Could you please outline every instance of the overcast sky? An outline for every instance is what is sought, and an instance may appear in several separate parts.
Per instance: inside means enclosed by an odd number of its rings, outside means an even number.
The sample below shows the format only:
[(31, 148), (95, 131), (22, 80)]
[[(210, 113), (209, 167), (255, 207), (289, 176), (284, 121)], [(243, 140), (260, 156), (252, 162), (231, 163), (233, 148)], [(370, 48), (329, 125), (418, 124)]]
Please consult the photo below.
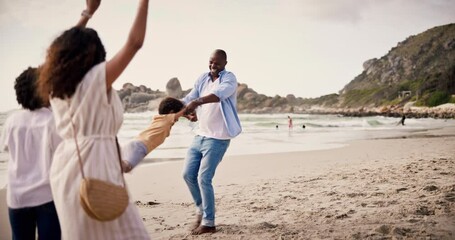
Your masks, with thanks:
[[(235, 73), (239, 82), (244, 83), (257, 91), (271, 96), (293, 94), (298, 97), (314, 97), (337, 92), (362, 71), (363, 61), (383, 56), (400, 41), (433, 27), (455, 22), (455, 1), (451, 0), (262, 0), (194, 0), (190, 1), (156, 0), (150, 2), (147, 34), (144, 46), (113, 87), (119, 88), (128, 81), (136, 85), (142, 84), (154, 89), (164, 90), (168, 79), (178, 77), (184, 89), (191, 88), (197, 77), (208, 69), (208, 58), (213, 49), (225, 49), (229, 55), (227, 69)], [(43, 62), (47, 48), (53, 39), (63, 31), (76, 23), (85, 5), (85, 0), (0, 0), (0, 111), (17, 108), (13, 86), (15, 78), (28, 66), (37, 66)], [(138, 0), (104, 0), (88, 26), (97, 30), (107, 50), (107, 59), (111, 58), (124, 43), (136, 12)]]

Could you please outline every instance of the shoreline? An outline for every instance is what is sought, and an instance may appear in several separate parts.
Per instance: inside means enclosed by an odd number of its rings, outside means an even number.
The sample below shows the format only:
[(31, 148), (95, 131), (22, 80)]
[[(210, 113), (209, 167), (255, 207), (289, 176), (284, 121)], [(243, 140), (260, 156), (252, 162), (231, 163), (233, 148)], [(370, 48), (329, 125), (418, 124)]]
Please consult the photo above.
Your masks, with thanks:
[(218, 233), (199, 236), (190, 236), (188, 228), (193, 219), (194, 208), (188, 191), (181, 177), (182, 161), (158, 165), (148, 165), (137, 169), (126, 177), (132, 197), (137, 203), (140, 213), (151, 236), (155, 239), (281, 239), (297, 239), (346, 238), (360, 239), (371, 238), (420, 238), (431, 237), (449, 239), (455, 237), (455, 136), (455, 126), (441, 129), (430, 130), (416, 137), (406, 138), (358, 140), (350, 142), (348, 146), (334, 149), (284, 153), (231, 156), (225, 158), (218, 169), (213, 183), (216, 192)]
[[(278, 154), (297, 153), (301, 153), (315, 151), (319, 151), (336, 149), (345, 147), (356, 141), (380, 140), (395, 139), (404, 139), (427, 138), (454, 137), (455, 137), (455, 126), (453, 127), (440, 127), (431, 129), (419, 130), (415, 130), (412, 132), (402, 133), (397, 136), (370, 138), (359, 140), (350, 140), (343, 142), (339, 142), (327, 145), (320, 149), (312, 149), (297, 151), (299, 150), (293, 151), (278, 152), (268, 153), (257, 153), (243, 154), (224, 156), (227, 157), (244, 157), (268, 154)], [(184, 161), (185, 157), (163, 158), (146, 158), (137, 166), (142, 166), (144, 167), (151, 166), (154, 164), (163, 164), (175, 162), (180, 162)], [(453, 135), (445, 130), (453, 128)]]
[(407, 107), (393, 106), (371, 107), (345, 108), (320, 107), (316, 106), (312, 106), (308, 108), (296, 108), (292, 111), (283, 111), (279, 109), (274, 110), (269, 108), (257, 109), (244, 109), (238, 112), (244, 114), (299, 114), (332, 115), (339, 115), (347, 117), (364, 117), (377, 116), (401, 118), (404, 114), (408, 118), (413, 118), (418, 119), (423, 118), (446, 119), (455, 119), (455, 104), (451, 103), (447, 103), (440, 106), (430, 107)]

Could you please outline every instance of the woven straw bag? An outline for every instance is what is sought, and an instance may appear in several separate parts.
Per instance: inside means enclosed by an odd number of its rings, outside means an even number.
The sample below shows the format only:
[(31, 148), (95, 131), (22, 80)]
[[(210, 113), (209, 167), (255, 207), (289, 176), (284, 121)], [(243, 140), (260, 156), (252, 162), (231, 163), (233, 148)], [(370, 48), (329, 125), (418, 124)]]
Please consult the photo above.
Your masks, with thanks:
[(127, 192), (125, 188), (102, 180), (86, 178), (82, 180), (80, 188), (80, 199), (81, 205), (85, 212), (92, 218), (101, 221), (108, 221), (113, 220), (121, 216), (126, 209), (129, 203), (129, 200)]
[(125, 181), (122, 172), (121, 159), (121, 155), (117, 137), (115, 138), (117, 151), (120, 167), (120, 172), (123, 182), (123, 186), (114, 184), (109, 182), (97, 179), (84, 177), (83, 165), (77, 140), (74, 123), (72, 122), (80, 168), (82, 176), (82, 181), (80, 187), (80, 202), (83, 209), (91, 218), (100, 221), (110, 221), (115, 219), (122, 215), (128, 206), (129, 202), (128, 191), (127, 193)]

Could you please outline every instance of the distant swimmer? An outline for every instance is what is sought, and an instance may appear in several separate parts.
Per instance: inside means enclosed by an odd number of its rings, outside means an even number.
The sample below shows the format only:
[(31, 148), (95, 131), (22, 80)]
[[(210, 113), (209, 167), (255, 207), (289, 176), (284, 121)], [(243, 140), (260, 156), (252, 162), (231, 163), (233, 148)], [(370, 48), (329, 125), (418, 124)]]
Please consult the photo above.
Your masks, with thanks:
[(293, 127), (293, 124), (292, 119), (289, 115), (288, 118), (288, 124), (290, 131)]
[(278, 127), (280, 126), (276, 125), (276, 129), (280, 128)]
[(302, 127), (304, 129), (307, 127), (303, 124)]

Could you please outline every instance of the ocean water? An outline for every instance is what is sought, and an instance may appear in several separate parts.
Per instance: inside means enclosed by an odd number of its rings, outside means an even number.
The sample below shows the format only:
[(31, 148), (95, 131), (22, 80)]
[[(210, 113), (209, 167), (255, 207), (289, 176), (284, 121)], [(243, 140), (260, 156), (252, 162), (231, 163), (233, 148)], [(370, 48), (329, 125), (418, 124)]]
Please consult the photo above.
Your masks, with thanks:
[[(454, 125), (455, 120), (425, 119), (406, 119), (405, 126), (397, 125), (400, 119), (376, 116), (358, 118), (333, 115), (322, 115), (292, 114), (294, 129), (288, 129), (287, 114), (241, 114), (240, 119), (242, 123), (243, 131), (239, 136), (233, 139), (226, 155), (240, 155), (315, 150), (326, 149), (344, 146), (349, 140), (395, 137), (406, 135), (414, 132)], [(161, 161), (180, 160), (185, 157), (186, 151), (194, 136), (194, 132), (197, 128), (197, 123), (192, 123), (182, 118), (173, 127), (170, 135), (162, 145), (147, 156), (152, 162)], [(121, 144), (130, 140), (149, 124), (154, 112), (124, 114), (124, 122), (118, 136)]]
[[(346, 117), (334, 115), (322, 115), (292, 114), (294, 128), (288, 129), (287, 114), (240, 114), (243, 131), (239, 136), (232, 140), (226, 156), (301, 151), (328, 149), (345, 146), (350, 140), (384, 138), (404, 136), (417, 132), (422, 132), (432, 129), (455, 125), (455, 120), (433, 119), (406, 119), (405, 126), (397, 125), (400, 119), (379, 116), (371, 117)], [(149, 154), (144, 162), (152, 164), (158, 162), (163, 162), (179, 160), (183, 160), (194, 136), (194, 132), (197, 128), (197, 124), (182, 118), (173, 127), (170, 135), (163, 144)], [(150, 124), (152, 117), (157, 112), (145, 112), (143, 113), (125, 113), (123, 124), (118, 135), (120, 144), (125, 144), (136, 136), (139, 132)], [(8, 155), (0, 152), (0, 187), (5, 184)], [(1, 130), (8, 113), (0, 113), (0, 128)]]

